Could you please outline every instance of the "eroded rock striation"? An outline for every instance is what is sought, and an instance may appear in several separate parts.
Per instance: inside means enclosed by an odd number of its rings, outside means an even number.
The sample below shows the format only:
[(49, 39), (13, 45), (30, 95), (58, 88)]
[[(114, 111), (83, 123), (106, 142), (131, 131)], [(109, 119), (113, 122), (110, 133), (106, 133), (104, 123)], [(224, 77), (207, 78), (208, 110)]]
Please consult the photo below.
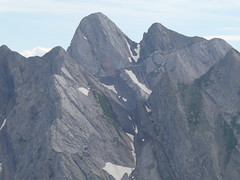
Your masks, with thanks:
[(142, 41), (138, 43), (134, 42), (117, 27), (114, 23), (101, 13), (94, 13), (84, 18), (77, 29), (67, 51), (60, 47), (56, 47), (42, 57), (34, 57), (26, 58), (4, 46), (0, 46), (0, 179), (21, 180), (45, 179), (60, 180), (167, 180), (238, 180), (240, 176), (240, 150), (239, 146), (240, 128), (240, 54), (222, 39), (207, 40), (200, 37), (188, 37), (168, 29), (159, 23), (153, 24), (143, 36)]

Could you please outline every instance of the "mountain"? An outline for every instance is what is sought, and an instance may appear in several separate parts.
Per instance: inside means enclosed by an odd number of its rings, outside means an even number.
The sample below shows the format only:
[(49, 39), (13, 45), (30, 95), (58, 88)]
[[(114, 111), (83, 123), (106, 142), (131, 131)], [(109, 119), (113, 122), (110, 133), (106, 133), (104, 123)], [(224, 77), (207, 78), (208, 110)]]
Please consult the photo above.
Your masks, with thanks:
[(131, 60), (127, 57), (131, 57), (129, 49), (133, 49), (136, 44), (132, 41), (110, 20), (104, 15), (100, 13), (96, 13), (84, 18), (81, 22), (75, 33), (70, 46), (67, 50), (71, 57), (77, 60), (83, 67), (86, 71), (97, 77), (103, 77), (113, 75), (118, 68), (122, 68), (128, 66)]
[(152, 110), (151, 118), (153, 124), (153, 134), (150, 141), (157, 161), (156, 165), (162, 179), (238, 179), (240, 175), (237, 167), (240, 162), (239, 155), (239, 151), (237, 147), (239, 137), (238, 133), (239, 105), (240, 101), (239, 96), (239, 91), (240, 83), (239, 78), (235, 78), (240, 74), (238, 70), (240, 61), (240, 54), (234, 50), (230, 50), (225, 57), (217, 63), (205, 74), (190, 84), (183, 83), (175, 78), (169, 73), (164, 74), (156, 89), (148, 100), (149, 106)]
[(56, 47), (42, 57), (34, 57), (26, 58), (4, 46), (0, 46), (0, 179), (7, 180), (20, 180), (44, 179), (61, 180), (69, 179), (90, 180), (170, 180), (174, 179), (179, 180), (238, 180), (240, 176), (240, 151), (239, 147), (240, 117), (240, 70), (240, 54), (222, 39), (213, 39), (209, 41), (200, 37), (188, 37), (168, 29), (162, 25), (158, 23), (152, 25), (139, 44), (129, 39), (114, 23), (101, 13), (94, 13), (84, 18), (77, 28), (70, 45), (66, 51), (60, 47)]

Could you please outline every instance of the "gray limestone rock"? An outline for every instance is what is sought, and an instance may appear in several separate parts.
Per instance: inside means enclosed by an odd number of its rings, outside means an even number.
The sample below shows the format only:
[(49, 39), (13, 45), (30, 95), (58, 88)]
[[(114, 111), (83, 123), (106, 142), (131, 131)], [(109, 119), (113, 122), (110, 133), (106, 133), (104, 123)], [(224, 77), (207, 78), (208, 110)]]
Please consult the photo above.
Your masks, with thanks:
[(116, 70), (120, 68), (125, 67), (129, 65), (133, 46), (137, 45), (132, 41), (110, 20), (106, 16), (101, 13), (96, 13), (88, 16), (83, 19), (80, 24), (75, 33), (70, 46), (68, 49), (68, 53), (75, 59), (80, 62), (80, 63), (85, 70), (90, 73), (96, 77), (103, 77), (111, 75), (114, 75)]
[(198, 180), (238, 180), (240, 176), (240, 150), (239, 146), (240, 132), (240, 54), (224, 41), (220, 39), (213, 39), (209, 41), (199, 37), (188, 37), (172, 31), (157, 23), (152, 25), (139, 44), (132, 41), (110, 20), (104, 15), (100, 13), (94, 13), (84, 18), (77, 29), (67, 52), (62, 47), (56, 47), (42, 57), (34, 57), (26, 58), (4, 46), (0, 46), (0, 179), (25, 180), (41, 179), (64, 180)]
[[(137, 164), (136, 170), (139, 169), (138, 173), (139, 179), (146, 176), (146, 172), (139, 170), (149, 168), (148, 164), (152, 164), (151, 171), (156, 169), (153, 163), (158, 162), (157, 169), (161, 179), (219, 179), (237, 179), (239, 176), (239, 150), (238, 146), (239, 132), (238, 128), (239, 112), (239, 72), (240, 54), (234, 50), (232, 50), (205, 74), (190, 84), (179, 81), (169, 73), (165, 73), (157, 86), (157, 89), (153, 92), (148, 101), (152, 111), (149, 120), (152, 120), (152, 125), (148, 125), (142, 126), (142, 134), (146, 134), (151, 128), (154, 133), (150, 134), (150, 141), (155, 158), (150, 159), (144, 151), (140, 152), (141, 161), (150, 161), (143, 166), (144, 163)], [(151, 179), (158, 178), (158, 175), (152, 175)], [(141, 150), (146, 149), (144, 141)], [(140, 121), (143, 121), (147, 118), (144, 118)]]
[(225, 55), (227, 51), (231, 49), (231, 46), (224, 41), (220, 39), (213, 39), (209, 41), (202, 38), (196, 37), (188, 37), (180, 34), (176, 32), (170, 30), (166, 28), (160, 24), (153, 24), (149, 29), (147, 33), (145, 33), (143, 39), (140, 44), (141, 46), (141, 60), (143, 68), (142, 67), (141, 71), (145, 71), (146, 81), (152, 86), (156, 85), (164, 72), (166, 71), (170, 72), (177, 78), (181, 81), (186, 81), (184, 82), (192, 81), (207, 72), (211, 66), (212, 66), (217, 62)]
[[(1, 178), (6, 179), (91, 179), (100, 179), (98, 178), (110, 179), (107, 173), (102, 169), (105, 165), (108, 162), (130, 168), (134, 168), (134, 160), (132, 154), (132, 149), (129, 137), (119, 128), (117, 123), (112, 118), (113, 113), (108, 103), (104, 90), (92, 86), (89, 75), (82, 73), (81, 67), (76, 64), (66, 53), (62, 48), (57, 47), (41, 58), (23, 59), (19, 54), (18, 56), (22, 61), (22, 67), (15, 67), (14, 71), (9, 67), (14, 84), (14, 90), (16, 99), (13, 108), (9, 113), (5, 112), (7, 121), (5, 126), (1, 131), (1, 147), (8, 148), (1, 152), (0, 160), (2, 165)], [(10, 56), (14, 53), (9, 51)], [(6, 61), (5, 57), (1, 61)], [(13, 59), (13, 61), (18, 61), (18, 59)]]

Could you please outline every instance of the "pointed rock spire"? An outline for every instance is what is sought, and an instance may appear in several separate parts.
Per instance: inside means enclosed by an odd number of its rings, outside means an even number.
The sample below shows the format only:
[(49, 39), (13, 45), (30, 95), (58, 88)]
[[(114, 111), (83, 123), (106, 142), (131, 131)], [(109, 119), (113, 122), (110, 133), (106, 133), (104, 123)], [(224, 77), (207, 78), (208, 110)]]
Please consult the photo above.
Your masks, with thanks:
[(130, 64), (129, 59), (131, 56), (130, 50), (131, 46), (136, 46), (136, 43), (132, 42), (111, 20), (101, 13), (94, 13), (84, 18), (80, 23), (71, 42), (71, 44), (67, 51), (70, 55), (80, 63), (82, 67), (86, 69), (89, 72), (97, 77), (103, 77), (113, 75), (117, 68), (118, 69), (124, 67)]

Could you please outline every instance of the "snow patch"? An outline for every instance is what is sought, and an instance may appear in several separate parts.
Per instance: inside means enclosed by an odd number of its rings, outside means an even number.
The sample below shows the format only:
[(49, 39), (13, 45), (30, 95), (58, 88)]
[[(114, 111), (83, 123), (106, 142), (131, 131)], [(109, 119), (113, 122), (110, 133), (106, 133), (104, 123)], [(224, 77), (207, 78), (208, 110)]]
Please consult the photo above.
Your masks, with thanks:
[(125, 167), (113, 164), (109, 162), (107, 162), (104, 168), (103, 166), (103, 169), (109, 173), (111, 175), (117, 180), (121, 180), (121, 179), (125, 173), (127, 173), (129, 177), (130, 173), (131, 175), (132, 170), (133, 169), (129, 167)]
[(127, 99), (123, 97), (122, 98), (124, 102), (127, 102)]
[(114, 86), (115, 85), (108, 85), (101, 83), (99, 84), (101, 84), (105, 87), (109, 89), (110, 90), (111, 90), (116, 94), (118, 94)]
[(134, 142), (134, 136), (132, 134), (126, 133), (131, 140), (131, 143)]
[(138, 63), (138, 59), (140, 58), (140, 51), (141, 47), (140, 49), (140, 44), (138, 44), (136, 49), (133, 50), (135, 51), (137, 55), (136, 56), (132, 56), (132, 57), (136, 63), (137, 61)]
[(73, 80), (74, 79), (69, 72), (65, 67), (62, 67), (61, 70), (63, 73), (71, 79)]
[(140, 88), (141, 89), (146, 93), (149, 95), (152, 93), (152, 89), (151, 91), (150, 89), (146, 87), (146, 85), (139, 82), (135, 74), (130, 70), (125, 70), (125, 71), (136, 85), (138, 85)]
[(126, 133), (131, 140), (132, 154), (134, 158), (134, 164), (136, 164), (136, 157), (134, 143), (134, 136), (132, 134)]
[(6, 123), (6, 119), (4, 119), (3, 123), (0, 128), (1, 131), (4, 127)]
[(121, 96), (118, 96), (118, 98), (124, 100), (122, 101), (127, 102), (129, 100)]
[(88, 96), (89, 90), (89, 88), (87, 89), (83, 87), (79, 87), (78, 90), (85, 95)]
[(137, 126), (134, 126), (135, 135), (136, 134), (138, 134), (138, 130)]
[(153, 111), (149, 108), (147, 108), (149, 107), (145, 105), (146, 110), (148, 113)]
[(132, 62), (132, 61), (131, 57), (128, 57), (129, 62), (133, 63)]
[(132, 53), (130, 45), (127, 40), (126, 41), (128, 48), (128, 49), (130, 53), (131, 57), (128, 57), (129, 62), (132, 62), (132, 58), (135, 62), (138, 62), (138, 60), (140, 57), (140, 44), (137, 44), (137, 48), (134, 49), (134, 50), (136, 53), (136, 55), (132, 55), (134, 54)]

